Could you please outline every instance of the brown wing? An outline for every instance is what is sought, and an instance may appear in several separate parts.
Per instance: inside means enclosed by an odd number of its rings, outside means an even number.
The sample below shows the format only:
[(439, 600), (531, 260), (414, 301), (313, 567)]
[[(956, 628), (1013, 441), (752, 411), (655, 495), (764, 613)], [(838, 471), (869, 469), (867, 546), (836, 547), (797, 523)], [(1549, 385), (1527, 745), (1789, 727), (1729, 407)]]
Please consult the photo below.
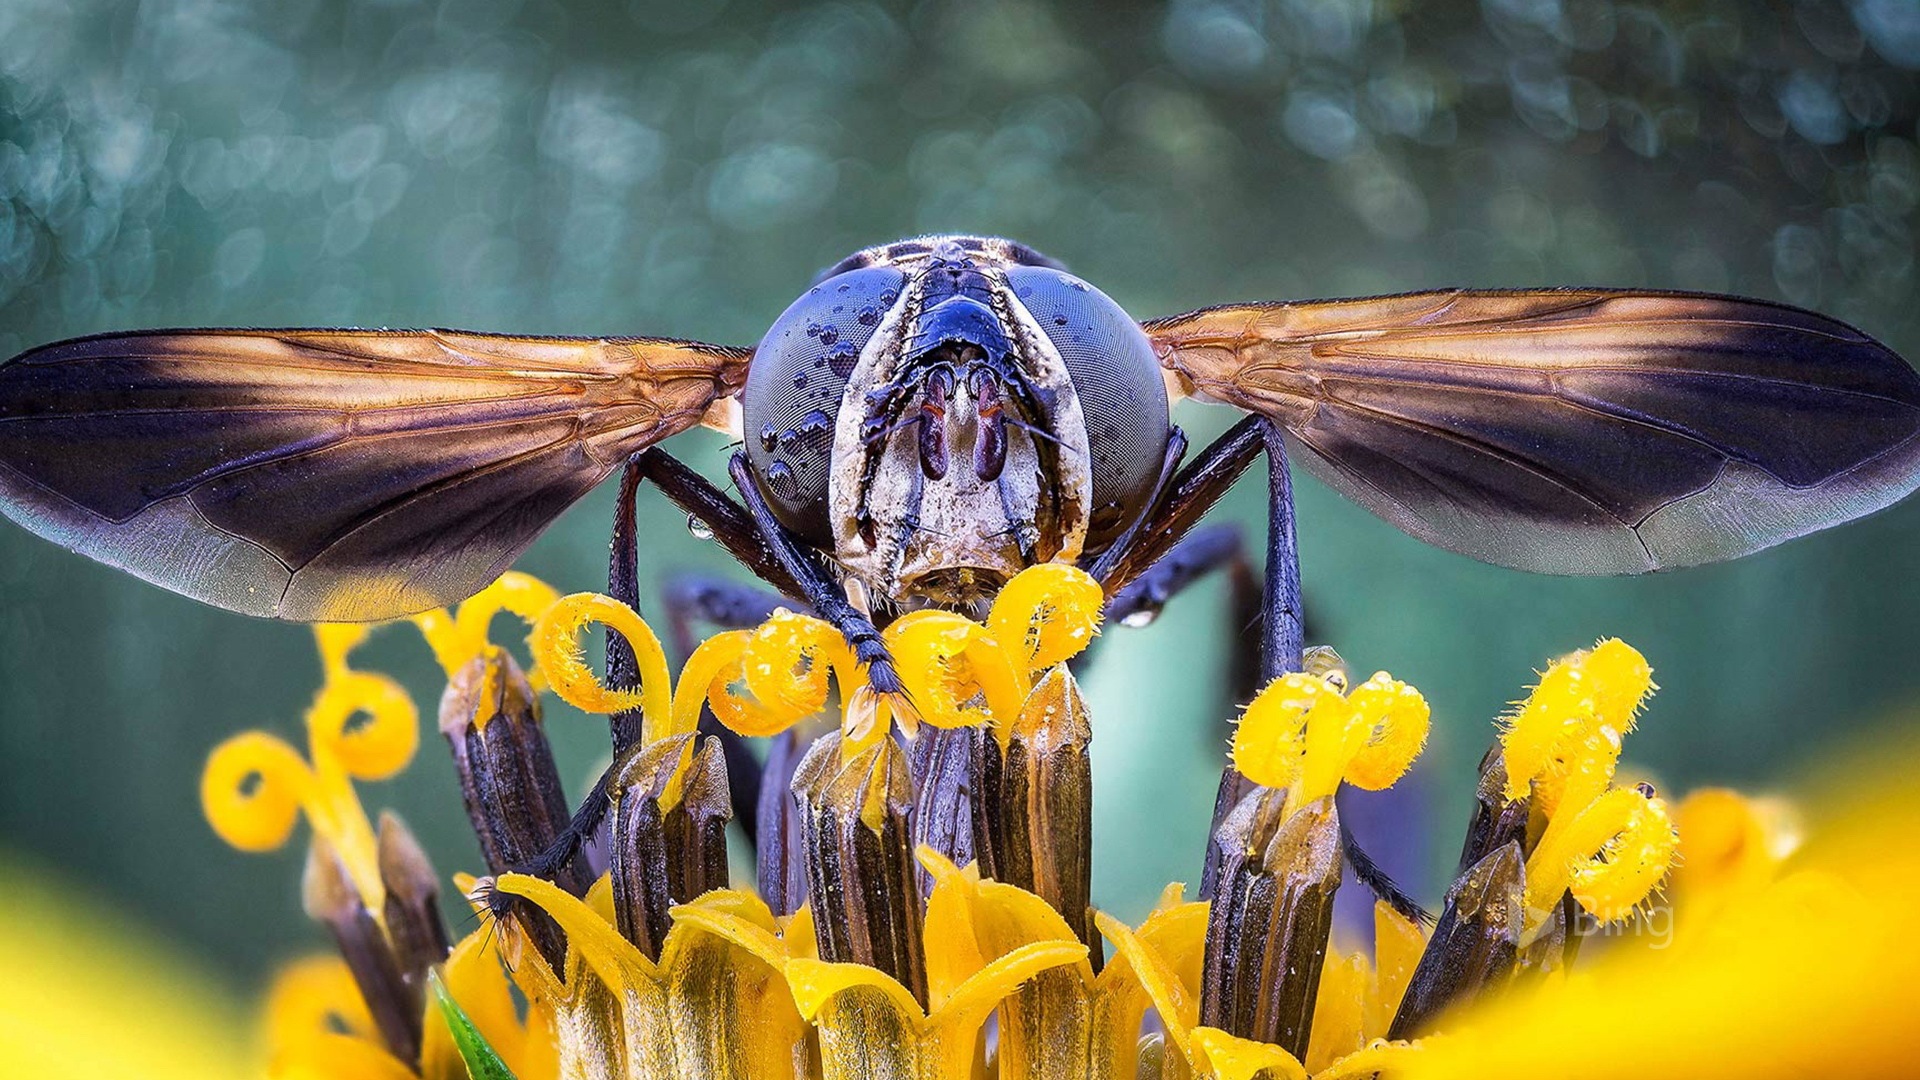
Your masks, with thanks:
[(1446, 291), (1354, 300), (1226, 306), (1145, 323), (1165, 365), (1192, 391), (1280, 421), (1315, 475), (1413, 536), (1491, 563), (1552, 573), (1629, 573), (1729, 559), (1886, 507), (1920, 485), (1920, 376), (1896, 354), (1849, 326), (1810, 312), (1754, 300), (1686, 294), (1555, 290), (1502, 292)]
[(369, 620), (403, 615), (462, 598), (493, 580), (564, 509), (634, 451), (697, 423), (711, 402), (736, 392), (746, 375), (747, 351), (671, 340), (526, 338), (445, 331), (189, 330), (104, 335), (45, 346), (0, 366), (0, 511), (47, 539), (188, 596), (243, 613), (313, 621)]

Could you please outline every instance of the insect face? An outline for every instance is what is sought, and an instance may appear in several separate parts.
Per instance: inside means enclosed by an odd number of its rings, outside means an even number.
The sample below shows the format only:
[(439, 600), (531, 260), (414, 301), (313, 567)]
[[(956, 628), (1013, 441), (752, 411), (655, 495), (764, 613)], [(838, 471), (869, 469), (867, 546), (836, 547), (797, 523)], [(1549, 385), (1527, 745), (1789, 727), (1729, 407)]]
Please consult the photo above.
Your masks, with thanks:
[(1156, 358), (1138, 326), (1114, 302), (1030, 252), (1002, 242), (957, 238), (930, 245), (900, 245), (865, 252), (845, 262), (777, 320), (757, 351), (742, 401), (749, 457), (758, 484), (784, 525), (826, 551), (875, 595), (962, 605), (991, 593), (1011, 574), (1036, 562), (1077, 556), (1110, 540), (1149, 499), (1168, 436), (1167, 404)]

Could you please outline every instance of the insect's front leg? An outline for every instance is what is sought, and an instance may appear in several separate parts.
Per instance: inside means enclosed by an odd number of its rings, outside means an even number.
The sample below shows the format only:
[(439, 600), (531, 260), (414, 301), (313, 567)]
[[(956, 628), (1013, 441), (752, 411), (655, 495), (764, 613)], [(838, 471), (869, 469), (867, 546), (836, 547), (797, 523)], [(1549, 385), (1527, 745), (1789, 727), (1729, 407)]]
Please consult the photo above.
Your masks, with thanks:
[(812, 607), (816, 615), (840, 632), (854, 652), (856, 660), (867, 667), (868, 682), (876, 692), (889, 695), (904, 695), (905, 688), (878, 630), (867, 614), (850, 603), (843, 587), (828, 572), (811, 550), (800, 543), (777, 521), (753, 479), (745, 454), (736, 452), (728, 467), (747, 511), (775, 559), (798, 586), (797, 595)]

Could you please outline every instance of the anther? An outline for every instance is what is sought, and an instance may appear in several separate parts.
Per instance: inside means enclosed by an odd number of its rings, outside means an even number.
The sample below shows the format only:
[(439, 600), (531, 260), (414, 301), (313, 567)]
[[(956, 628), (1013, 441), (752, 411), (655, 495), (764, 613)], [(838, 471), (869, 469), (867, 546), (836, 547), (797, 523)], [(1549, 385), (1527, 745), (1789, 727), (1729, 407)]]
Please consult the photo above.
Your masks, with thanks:
[(719, 740), (690, 733), (661, 739), (633, 751), (610, 783), (612, 838), (610, 870), (616, 923), (620, 932), (650, 958), (657, 959), (671, 922), (669, 909), (729, 883), (724, 830), (733, 813), (724, 756)]
[(924, 1006), (928, 997), (921, 939), (922, 906), (909, 825), (913, 792), (904, 753), (894, 739), (883, 737), (843, 762), (841, 736), (834, 732), (817, 740), (796, 771), (792, 789), (802, 821), (801, 831), (819, 956), (823, 961), (860, 963), (888, 974), (907, 987)]
[[(515, 660), (503, 650), (490, 647), (453, 676), (441, 701), (439, 725), (452, 750), (466, 810), (491, 874), (520, 869), (536, 861), (562, 834), (570, 821), (570, 812), (543, 727), (536, 695)], [(565, 954), (564, 941), (557, 928), (542, 916), (529, 918), (529, 934), (552, 964), (558, 965)], [(591, 883), (577, 858), (558, 866), (553, 881), (578, 896)]]
[(1278, 1045), (1299, 1058), (1304, 1058), (1324, 959), (1331, 932), (1334, 897), (1341, 881), (1340, 830), (1332, 796), (1322, 797), (1286, 814), (1287, 791), (1260, 787), (1246, 796), (1225, 819), (1213, 838), (1221, 857), (1217, 888), (1209, 912), (1201, 991), (1200, 1023), (1249, 1039)]
[(399, 1060), (411, 1064), (418, 1061), (422, 1038), (423, 1014), (417, 989), (409, 987), (385, 933), (354, 887), (332, 845), (317, 835), (310, 846), (302, 883), (302, 905), (308, 917), (328, 927), (386, 1045)]
[(1422, 1033), (1426, 1025), (1449, 1006), (1473, 999), (1504, 984), (1514, 972), (1523, 917), (1524, 862), (1519, 841), (1506, 841), (1466, 869), (1447, 893), (1443, 912), (1408, 984), (1388, 1034), (1388, 1039), (1409, 1039)]
[(983, 875), (1034, 892), (1055, 908), (1090, 949), (1090, 959), (1098, 971), (1101, 955), (1090, 903), (1091, 860), (1092, 778), (1089, 750), (1091, 732), (1086, 705), (1065, 664), (1050, 669), (1031, 690), (1003, 745), (991, 736), (980, 739), (973, 784), (975, 792), (974, 847)]
[(419, 842), (397, 816), (388, 810), (379, 817), (378, 856), (381, 876), (386, 889), (384, 919), (393, 954), (405, 983), (415, 998), (415, 1011), (423, 1006), (428, 970), (445, 960), (450, 950), (449, 935), (438, 906), (438, 877)]

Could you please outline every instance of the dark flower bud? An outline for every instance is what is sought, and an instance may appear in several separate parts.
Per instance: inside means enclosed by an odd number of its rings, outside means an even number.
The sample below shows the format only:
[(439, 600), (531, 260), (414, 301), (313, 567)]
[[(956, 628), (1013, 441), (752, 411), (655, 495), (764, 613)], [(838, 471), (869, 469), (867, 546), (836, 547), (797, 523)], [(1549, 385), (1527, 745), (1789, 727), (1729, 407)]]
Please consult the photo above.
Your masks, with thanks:
[(1522, 929), (1525, 869), (1519, 841), (1502, 844), (1466, 870), (1448, 891), (1442, 913), (1405, 991), (1387, 1037), (1394, 1039), (1413, 1038), (1449, 1006), (1475, 998), (1506, 983), (1514, 972)]
[(438, 906), (438, 878), (419, 843), (397, 816), (390, 811), (381, 813), (378, 837), (378, 862), (385, 890), (384, 919), (395, 960), (407, 986), (417, 997), (416, 1010), (424, 1004), (427, 973), (434, 966), (445, 960), (450, 950), (449, 936)]
[(317, 835), (310, 846), (302, 883), (302, 903), (307, 916), (328, 927), (387, 1047), (403, 1062), (417, 1063), (421, 1046), (423, 1019), (419, 989), (408, 985), (387, 936), (353, 884), (332, 845)]
[(1305, 1053), (1342, 870), (1339, 820), (1332, 797), (1322, 798), (1285, 814), (1286, 791), (1258, 787), (1235, 807), (1214, 835), (1220, 870), (1209, 914), (1201, 990), (1200, 1022), (1243, 1038), (1275, 1044), (1302, 1058)]
[(884, 736), (843, 762), (841, 736), (836, 733), (819, 738), (796, 770), (792, 789), (802, 821), (801, 834), (819, 955), (824, 961), (861, 963), (887, 973), (908, 988), (923, 1005), (928, 1001), (921, 938), (922, 907), (909, 823), (914, 795), (904, 752), (893, 739)]
[(975, 791), (974, 848), (983, 875), (1037, 893), (1058, 911), (1092, 951), (1090, 957), (1098, 970), (1100, 954), (1090, 901), (1091, 876), (1092, 776), (1089, 749), (1091, 730), (1085, 703), (1072, 676), (1063, 664), (1048, 672), (1034, 687), (1008, 732), (1004, 747), (991, 733), (981, 732), (973, 784)]
[(724, 752), (718, 740), (691, 732), (659, 740), (629, 753), (609, 784), (611, 833), (611, 879), (616, 920), (621, 934), (655, 960), (671, 923), (670, 908), (728, 883), (725, 829), (733, 811)]
[[(451, 678), (440, 707), (440, 728), (450, 744), (461, 781), (463, 799), (491, 873), (514, 871), (534, 860), (560, 836), (570, 820), (570, 811), (541, 721), (537, 697), (517, 663), (503, 650), (491, 647)], [(555, 879), (558, 884), (579, 896), (591, 882), (583, 867), (576, 862), (565, 865)]]

